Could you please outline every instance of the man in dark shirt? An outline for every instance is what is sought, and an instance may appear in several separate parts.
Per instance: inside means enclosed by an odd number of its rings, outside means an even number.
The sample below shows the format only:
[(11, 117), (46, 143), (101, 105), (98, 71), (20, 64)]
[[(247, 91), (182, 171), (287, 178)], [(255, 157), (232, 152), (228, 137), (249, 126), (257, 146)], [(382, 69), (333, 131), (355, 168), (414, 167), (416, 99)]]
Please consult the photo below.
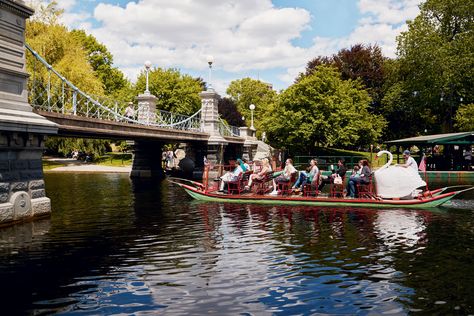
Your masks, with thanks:
[(336, 178), (338, 174), (344, 180), (347, 170), (344, 164), (344, 160), (343, 159), (339, 159), (341, 160), (338, 160), (338, 168), (335, 172), (333, 169), (333, 174), (325, 179), (322, 179), (322, 180), (318, 188), (319, 191), (321, 191), (327, 183), (328, 184), (333, 183), (335, 177)]

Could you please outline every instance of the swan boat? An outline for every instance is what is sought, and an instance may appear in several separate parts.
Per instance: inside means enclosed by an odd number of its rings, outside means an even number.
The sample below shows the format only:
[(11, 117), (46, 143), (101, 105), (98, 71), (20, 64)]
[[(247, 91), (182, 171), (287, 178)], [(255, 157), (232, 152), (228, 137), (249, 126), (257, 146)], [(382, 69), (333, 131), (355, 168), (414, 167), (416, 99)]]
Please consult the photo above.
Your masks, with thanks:
[[(265, 195), (248, 192), (237, 194), (227, 194), (218, 191), (216, 186), (210, 188), (206, 185), (194, 181), (175, 178), (170, 179), (171, 182), (181, 187), (193, 198), (199, 201), (233, 203), (307, 206), (365, 207), (418, 208), (432, 208), (445, 204), (458, 194), (474, 189), (474, 186), (467, 185), (446, 187), (430, 191), (426, 189), (424, 192), (417, 188), (426, 187), (426, 183), (421, 178), (418, 173), (411, 169), (391, 165), (394, 156), (388, 151), (381, 151), (377, 154), (377, 158), (386, 153), (389, 157), (388, 162), (373, 173), (375, 179), (377, 195), (373, 194), (359, 198), (333, 197), (321, 194), (316, 196), (282, 195)], [(205, 170), (203, 183), (208, 183), (208, 170)]]
[(309, 206), (350, 207), (368, 207), (383, 208), (387, 207), (394, 208), (430, 208), (437, 207), (447, 202), (460, 193), (473, 189), (474, 187), (465, 186), (447, 187), (434, 190), (428, 193), (420, 194), (417, 198), (407, 199), (356, 198), (352, 199), (337, 197), (320, 196), (314, 197), (310, 197), (290, 195), (280, 195), (276, 196), (264, 195), (260, 195), (252, 193), (232, 194), (227, 194), (217, 191), (217, 189), (209, 190), (202, 183), (181, 179), (170, 179), (171, 182), (181, 187), (193, 198), (197, 200), (209, 202), (274, 205)]

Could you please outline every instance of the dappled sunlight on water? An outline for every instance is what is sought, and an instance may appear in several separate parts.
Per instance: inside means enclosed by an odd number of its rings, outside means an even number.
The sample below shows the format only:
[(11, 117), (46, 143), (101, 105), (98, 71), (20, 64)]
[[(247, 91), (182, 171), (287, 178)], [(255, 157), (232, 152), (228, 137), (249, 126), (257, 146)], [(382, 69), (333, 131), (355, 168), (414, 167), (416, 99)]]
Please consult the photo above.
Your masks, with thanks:
[(473, 313), (474, 274), (471, 264), (474, 251), (474, 224), (473, 199), (457, 200), (451, 207), (430, 210), (285, 207), (194, 202), (180, 189), (166, 182), (133, 182), (125, 175), (70, 175), (50, 174), (46, 176), (47, 192), (51, 198), (54, 211), (51, 218), (0, 230), (0, 276), (3, 281), (1, 295), (5, 300), (4, 309), (21, 314), (86, 312), (92, 314), (166, 313), (176, 315), (201, 314), (353, 314), (405, 314), (418, 311), (429, 314)]

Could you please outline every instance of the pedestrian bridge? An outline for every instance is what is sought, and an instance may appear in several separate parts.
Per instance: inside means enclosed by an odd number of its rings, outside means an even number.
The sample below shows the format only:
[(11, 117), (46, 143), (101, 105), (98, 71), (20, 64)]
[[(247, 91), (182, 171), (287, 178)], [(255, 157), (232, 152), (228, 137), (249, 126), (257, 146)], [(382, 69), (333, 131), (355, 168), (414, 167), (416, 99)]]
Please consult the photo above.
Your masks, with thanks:
[[(58, 135), (62, 136), (137, 140), (141, 139), (170, 141), (207, 141), (211, 135), (203, 130), (204, 118), (202, 114), (202, 108), (190, 116), (151, 108), (149, 106), (133, 103), (132, 115), (127, 115), (128, 100), (116, 100), (101, 96), (90, 95), (80, 89), (57, 71), (29, 46), (25, 44), (27, 50), (33, 58), (33, 71), (30, 75), (28, 87), (29, 91), (29, 101), (35, 112), (43, 116), (58, 125)], [(219, 116), (216, 123), (218, 132), (229, 143), (242, 143), (246, 140), (241, 136), (239, 128), (226, 124)]]
[[(233, 157), (251, 156), (257, 145), (253, 129), (249, 131), (246, 127), (236, 128), (228, 125), (218, 115), (218, 94), (210, 89), (200, 93), (202, 107), (191, 115), (156, 110), (156, 97), (148, 93), (138, 95), (133, 109), (126, 112), (129, 100), (116, 100), (90, 94), (80, 89), (57, 71), (32, 49), (26, 45), (24, 36), (26, 21), (34, 12), (21, 0), (0, 0), (0, 6), (0, 165), (0, 224), (9, 223), (49, 214), (51, 210), (51, 203), (47, 197), (43, 177), (42, 158), (46, 137), (53, 135), (128, 140), (132, 146), (133, 162), (130, 176), (141, 178), (163, 176), (161, 157), (164, 144), (179, 143), (186, 153), (186, 169), (203, 166), (205, 158), (214, 164)], [(27, 54), (31, 54), (28, 63), (32, 70), (30, 74), (26, 72)]]

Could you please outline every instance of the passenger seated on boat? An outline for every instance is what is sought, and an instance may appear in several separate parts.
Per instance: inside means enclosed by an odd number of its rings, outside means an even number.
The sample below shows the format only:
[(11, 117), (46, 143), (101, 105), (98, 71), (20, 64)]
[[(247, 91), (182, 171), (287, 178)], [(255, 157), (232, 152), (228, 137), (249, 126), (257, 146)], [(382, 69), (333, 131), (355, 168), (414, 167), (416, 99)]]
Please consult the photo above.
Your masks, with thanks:
[(340, 159), (339, 161), (338, 159), (338, 168), (337, 170), (333, 170), (333, 172), (330, 176), (325, 178), (323, 177), (320, 184), (318, 188), (320, 192), (322, 190), (326, 184), (332, 184), (334, 183), (334, 179), (338, 176), (344, 180), (347, 170), (344, 164), (344, 160)]
[[(361, 173), (361, 169), (359, 165), (355, 165), (353, 168), (353, 170), (351, 174), (350, 179), (357, 178), (359, 177)], [(360, 164), (362, 164), (361, 161)]]
[(272, 169), (267, 158), (263, 158), (265, 159), (262, 159), (262, 165), (261, 169), (258, 173), (254, 173), (250, 175), (249, 181), (247, 187), (246, 185), (245, 189), (248, 190), (252, 187), (252, 182), (255, 180), (263, 180), (265, 177), (267, 173), (272, 171)]
[(248, 160), (246, 158), (242, 158), (243, 163), (247, 171), (251, 170), (250, 167), (249, 163), (248, 165)]
[(223, 175), (220, 179), (221, 179), (220, 187), (219, 191), (222, 192), (224, 189), (225, 183), (230, 181), (234, 181), (238, 179), (240, 175), (241, 174), (247, 171), (246, 167), (241, 159), (237, 159), (236, 164), (237, 162), (237, 166), (232, 172), (228, 172)]
[(291, 189), (296, 190), (301, 190), (301, 187), (302, 189), (306, 183), (310, 184), (312, 181), (315, 175), (319, 174), (319, 170), (317, 166), (317, 160), (315, 159), (311, 159), (310, 164), (309, 168), (308, 166), (308, 171), (300, 171), (298, 179)]
[(278, 194), (277, 185), (279, 183), (289, 183), (291, 179), (292, 174), (297, 172), (298, 171), (294, 168), (292, 159), (287, 159), (285, 163), (285, 167), (283, 171), (277, 178), (273, 179), (273, 191), (269, 194), (273, 195), (277, 195)]
[(357, 172), (356, 174), (351, 176), (348, 183), (348, 187), (347, 190), (350, 197), (354, 198), (356, 193), (356, 185), (359, 184), (369, 184), (370, 180), (371, 170), (368, 162), (365, 158), (358, 163), (363, 167), (360, 170), (360, 175), (357, 176)]
[(321, 174), (319, 171), (313, 178), (314, 179), (310, 182), (308, 182), (302, 186), (303, 190), (303, 196), (312, 196), (317, 197), (319, 194), (318, 186), (319, 186)]

